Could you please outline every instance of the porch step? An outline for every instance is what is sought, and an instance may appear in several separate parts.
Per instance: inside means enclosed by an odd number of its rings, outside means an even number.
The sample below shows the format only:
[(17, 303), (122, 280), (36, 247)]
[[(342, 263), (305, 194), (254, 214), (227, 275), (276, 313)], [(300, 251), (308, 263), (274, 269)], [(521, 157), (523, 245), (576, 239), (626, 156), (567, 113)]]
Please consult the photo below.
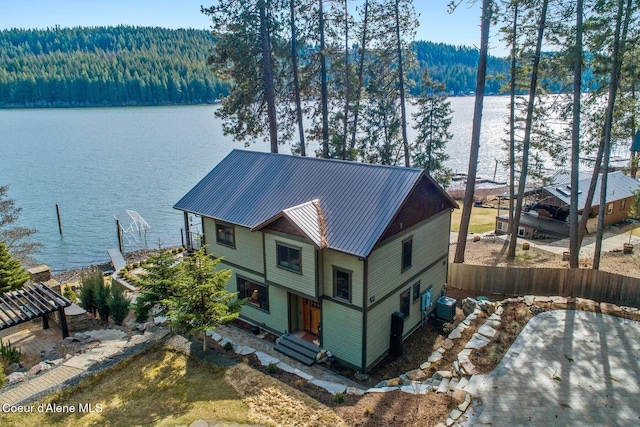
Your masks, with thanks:
[(290, 335), (283, 335), (277, 342), (275, 348), (278, 351), (286, 355), (307, 365), (307, 366), (311, 365), (316, 361), (316, 357), (320, 350), (320, 348), (300, 338)]

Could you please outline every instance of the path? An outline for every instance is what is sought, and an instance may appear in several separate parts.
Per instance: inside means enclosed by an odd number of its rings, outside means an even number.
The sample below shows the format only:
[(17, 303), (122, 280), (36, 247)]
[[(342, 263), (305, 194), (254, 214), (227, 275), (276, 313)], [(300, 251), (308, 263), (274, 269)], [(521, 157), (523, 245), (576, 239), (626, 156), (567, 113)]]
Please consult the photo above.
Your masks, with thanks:
[(483, 404), (473, 405), (466, 415), (470, 417), (462, 425), (470, 426), (489, 425), (493, 427), (506, 426), (624, 426), (640, 425), (640, 323), (616, 317), (587, 312), (568, 310), (557, 310), (543, 313), (531, 319), (498, 366), (490, 374), (473, 376), (472, 381)]

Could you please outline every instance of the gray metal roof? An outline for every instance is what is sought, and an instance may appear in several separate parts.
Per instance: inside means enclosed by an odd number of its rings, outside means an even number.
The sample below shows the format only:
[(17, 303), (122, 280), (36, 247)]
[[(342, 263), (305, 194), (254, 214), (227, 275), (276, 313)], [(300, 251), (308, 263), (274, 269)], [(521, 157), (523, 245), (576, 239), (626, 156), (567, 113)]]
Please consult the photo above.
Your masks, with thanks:
[(326, 226), (325, 240), (327, 247), (362, 257), (368, 256), (407, 196), (422, 177), (431, 180), (447, 199), (446, 194), (423, 170), (401, 167), (374, 165), (361, 163), (240, 150), (234, 150), (175, 204), (174, 208), (254, 229), (261, 227), (284, 214), (315, 242), (321, 240), (322, 234), (317, 209), (311, 202), (318, 200)]
[[(551, 178), (549, 186), (565, 186), (571, 184), (571, 171), (567, 169), (561, 169), (556, 171)], [(578, 181), (590, 180), (593, 172), (591, 171), (578, 171)]]
[[(633, 196), (633, 191), (640, 188), (640, 182), (624, 174), (620, 171), (608, 173), (606, 201), (612, 202)], [(565, 185), (561, 186), (555, 185), (544, 187), (547, 191), (568, 205), (570, 204), (570, 199), (571, 189)], [(579, 181), (578, 209), (583, 209), (585, 204), (588, 190), (590, 183), (590, 178)], [(600, 174), (598, 178), (594, 200), (592, 206), (598, 206), (600, 198), (600, 188), (602, 175)]]

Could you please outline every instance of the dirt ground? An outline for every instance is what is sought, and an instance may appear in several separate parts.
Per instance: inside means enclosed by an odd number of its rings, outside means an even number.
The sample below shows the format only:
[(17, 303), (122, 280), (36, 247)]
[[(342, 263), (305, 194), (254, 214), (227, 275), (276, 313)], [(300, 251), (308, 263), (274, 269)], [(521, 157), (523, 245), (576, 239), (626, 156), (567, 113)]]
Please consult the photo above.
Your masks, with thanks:
[[(506, 257), (507, 247), (504, 240), (496, 237), (483, 237), (479, 241), (467, 240), (464, 260), (465, 264), (499, 266), (506, 266), (536, 268), (569, 268), (569, 261), (562, 261), (562, 255), (549, 252), (533, 247), (524, 252), (520, 243), (514, 261), (508, 261)], [(600, 263), (600, 270), (608, 272), (640, 278), (640, 250), (634, 250), (633, 254), (624, 254), (620, 252), (603, 252)], [(582, 258), (580, 262), (580, 268), (592, 268), (592, 259)], [(450, 262), (453, 261), (457, 243), (450, 243)]]

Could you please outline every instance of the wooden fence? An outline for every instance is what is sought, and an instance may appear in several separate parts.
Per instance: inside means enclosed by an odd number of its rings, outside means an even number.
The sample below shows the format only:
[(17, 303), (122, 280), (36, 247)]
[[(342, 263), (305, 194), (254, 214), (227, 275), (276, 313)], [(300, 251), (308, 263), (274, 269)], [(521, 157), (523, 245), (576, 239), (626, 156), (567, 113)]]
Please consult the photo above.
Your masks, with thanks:
[(523, 268), (485, 266), (461, 264), (449, 264), (448, 285), (454, 287), (473, 291), (483, 294), (556, 296), (588, 298), (600, 302), (607, 302), (619, 305), (633, 307), (640, 307), (640, 279), (591, 269)]

